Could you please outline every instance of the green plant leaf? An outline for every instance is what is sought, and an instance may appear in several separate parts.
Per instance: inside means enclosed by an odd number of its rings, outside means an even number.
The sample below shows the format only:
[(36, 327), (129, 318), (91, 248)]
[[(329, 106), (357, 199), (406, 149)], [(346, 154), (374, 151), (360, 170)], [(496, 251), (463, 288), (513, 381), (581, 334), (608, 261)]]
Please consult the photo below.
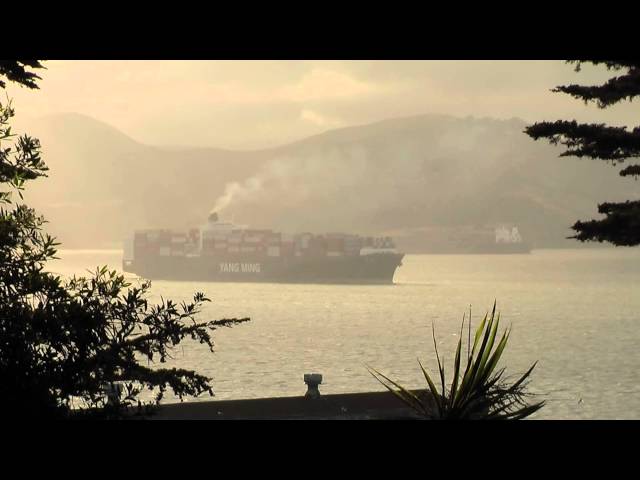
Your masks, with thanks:
[(488, 362), (488, 364), (484, 370), (482, 376), (479, 380), (481, 382), (485, 382), (489, 377), (496, 366), (508, 341), (510, 330), (506, 330), (503, 335), (494, 353)]
[[(370, 374), (398, 398), (413, 409), (423, 414), (427, 414), (428, 412), (426, 408), (420, 400), (419, 398), (396, 382), (392, 380), (380, 372), (368, 366), (367, 368)], [(395, 386), (398, 390), (394, 389), (390, 385)], [(380, 377), (385, 380), (386, 381), (381, 381)]]
[(454, 363), (454, 370), (452, 384), (450, 394), (450, 407), (453, 407), (456, 397), (458, 393), (458, 384), (460, 373), (460, 360), (462, 340), (460, 337), (457, 345)]
[[(511, 327), (505, 329), (496, 345), (500, 321), (500, 313), (496, 313), (496, 301), (491, 312), (487, 312), (476, 330), (472, 349), (468, 357), (464, 375), (461, 375), (462, 337), (465, 317), (463, 319), (455, 355), (451, 388), (447, 396), (444, 360), (440, 358), (435, 331), (435, 327), (432, 323), (432, 333), (441, 386), (440, 393), (431, 377), (418, 358), (418, 362), (428, 386), (429, 391), (434, 398), (439, 417), (443, 419), (486, 419), (509, 420), (526, 418), (544, 406), (544, 401), (528, 405), (525, 399), (528, 395), (525, 390), (526, 383), (537, 363), (533, 364), (516, 382), (510, 385), (503, 379), (505, 368), (496, 369), (510, 337)], [(378, 373), (379, 378), (370, 370), (372, 375), (399, 398), (415, 410), (429, 416), (428, 408), (424, 402), (392, 380)]]
[(435, 327), (432, 322), (432, 334), (434, 345), (435, 352), (438, 365), (438, 368), (441, 381), (442, 392), (443, 402), (445, 402), (446, 397), (445, 372), (438, 352), (435, 331)]
[(439, 392), (438, 392), (436, 387), (425, 368), (424, 368), (419, 359), (418, 358), (418, 362), (429, 387), (429, 389), (436, 403), (439, 415), (442, 418), (444, 411), (443, 406), (444, 398), (444, 394), (441, 399)]

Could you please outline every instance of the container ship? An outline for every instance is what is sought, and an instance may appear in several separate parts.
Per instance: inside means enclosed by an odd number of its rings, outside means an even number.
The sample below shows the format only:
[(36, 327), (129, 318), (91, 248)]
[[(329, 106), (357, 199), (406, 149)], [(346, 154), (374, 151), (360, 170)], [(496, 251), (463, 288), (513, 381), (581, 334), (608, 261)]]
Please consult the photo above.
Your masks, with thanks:
[(533, 246), (523, 239), (516, 225), (502, 225), (497, 226), (471, 227), (435, 227), (413, 230), (404, 234), (400, 233), (397, 239), (398, 243), (406, 253), (417, 254), (527, 254), (531, 252)]
[(404, 254), (397, 251), (391, 237), (368, 237), (339, 233), (318, 234), (302, 233), (293, 235), (267, 230), (259, 230), (220, 221), (216, 213), (212, 213), (203, 227), (181, 231), (161, 229), (135, 231), (131, 244), (126, 246), (123, 261), (123, 270), (149, 279), (195, 281), (366, 284), (392, 284), (395, 270), (401, 265)]
[(470, 245), (468, 253), (491, 254), (522, 254), (531, 252), (531, 245), (523, 240), (518, 230), (517, 226), (510, 226), (502, 225), (495, 228), (493, 236), (489, 233), (479, 239)]

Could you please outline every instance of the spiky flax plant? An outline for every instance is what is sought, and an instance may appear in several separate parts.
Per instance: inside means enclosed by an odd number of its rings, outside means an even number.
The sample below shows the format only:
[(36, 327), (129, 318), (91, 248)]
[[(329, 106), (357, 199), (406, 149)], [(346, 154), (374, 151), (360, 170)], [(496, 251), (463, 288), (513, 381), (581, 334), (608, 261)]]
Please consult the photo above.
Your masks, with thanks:
[(462, 339), (465, 323), (464, 315), (455, 355), (451, 384), (447, 390), (443, 361), (438, 352), (434, 326), (432, 326), (433, 339), (439, 374), (440, 391), (423, 365), (418, 361), (429, 388), (422, 391), (410, 391), (373, 368), (368, 367), (369, 372), (391, 392), (420, 415), (430, 419), (462, 420), (467, 419), (514, 420), (526, 418), (542, 408), (545, 401), (531, 403), (527, 401), (532, 394), (527, 392), (528, 380), (537, 363), (536, 361), (518, 380), (511, 384), (505, 377), (505, 368), (496, 368), (507, 343), (512, 329), (506, 329), (496, 344), (496, 339), (501, 315), (496, 313), (495, 301), (492, 311), (487, 313), (478, 327), (471, 348), (471, 322), (469, 317), (466, 365), (462, 371)]

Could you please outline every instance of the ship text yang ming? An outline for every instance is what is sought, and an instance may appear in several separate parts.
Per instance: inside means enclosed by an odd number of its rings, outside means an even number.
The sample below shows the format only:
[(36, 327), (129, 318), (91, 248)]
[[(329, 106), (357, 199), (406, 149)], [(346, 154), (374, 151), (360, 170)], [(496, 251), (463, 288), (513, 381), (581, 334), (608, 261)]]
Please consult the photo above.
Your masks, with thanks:
[(260, 273), (261, 269), (261, 263), (244, 263), (236, 262), (232, 263), (226, 262), (222, 262), (219, 264), (220, 272), (237, 273)]

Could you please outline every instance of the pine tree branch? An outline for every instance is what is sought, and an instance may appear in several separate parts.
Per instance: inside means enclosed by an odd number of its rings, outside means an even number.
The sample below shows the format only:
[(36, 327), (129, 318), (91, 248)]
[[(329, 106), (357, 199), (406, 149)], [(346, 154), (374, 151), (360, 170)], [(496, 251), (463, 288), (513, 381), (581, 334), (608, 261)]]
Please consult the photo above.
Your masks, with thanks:
[(640, 176), (640, 164), (635, 164), (627, 167), (620, 171), (620, 176), (632, 176), (636, 177)]
[(36, 81), (41, 79), (41, 77), (34, 73), (27, 70), (27, 68), (38, 69), (46, 68), (37, 60), (0, 60), (0, 84), (0, 88), (5, 88), (6, 84), (1, 78), (3, 76), (7, 78), (7, 80), (12, 81), (28, 88), (35, 89), (39, 88)]
[(583, 242), (588, 241), (608, 242), (618, 246), (632, 246), (640, 244), (640, 201), (627, 201), (623, 203), (604, 203), (598, 206), (599, 213), (606, 215), (606, 218), (599, 220), (593, 220), (585, 222), (579, 221), (575, 223), (572, 229), (578, 232), (575, 236), (569, 237)]
[(586, 63), (590, 63), (596, 66), (600, 65), (604, 65), (609, 70), (620, 70), (625, 68), (630, 69), (636, 69), (640, 68), (640, 62), (632, 60), (569, 60), (568, 63), (576, 63), (576, 71), (580, 72), (582, 64)]
[(625, 99), (632, 101), (634, 97), (640, 95), (640, 69), (636, 68), (631, 68), (627, 74), (609, 79), (605, 84), (597, 86), (586, 86), (573, 84), (566, 86), (559, 86), (551, 91), (566, 93), (577, 99), (582, 99), (587, 103), (591, 101), (596, 101), (599, 108), (606, 108)]
[(524, 132), (535, 140), (542, 138), (548, 139), (551, 144), (562, 144), (568, 148), (560, 156), (588, 157), (594, 159), (611, 160), (615, 162), (623, 162), (625, 158), (640, 157), (640, 126), (630, 131), (625, 127), (613, 127), (602, 124), (579, 124), (575, 121), (564, 121), (560, 120), (555, 122), (539, 122), (526, 128)]

